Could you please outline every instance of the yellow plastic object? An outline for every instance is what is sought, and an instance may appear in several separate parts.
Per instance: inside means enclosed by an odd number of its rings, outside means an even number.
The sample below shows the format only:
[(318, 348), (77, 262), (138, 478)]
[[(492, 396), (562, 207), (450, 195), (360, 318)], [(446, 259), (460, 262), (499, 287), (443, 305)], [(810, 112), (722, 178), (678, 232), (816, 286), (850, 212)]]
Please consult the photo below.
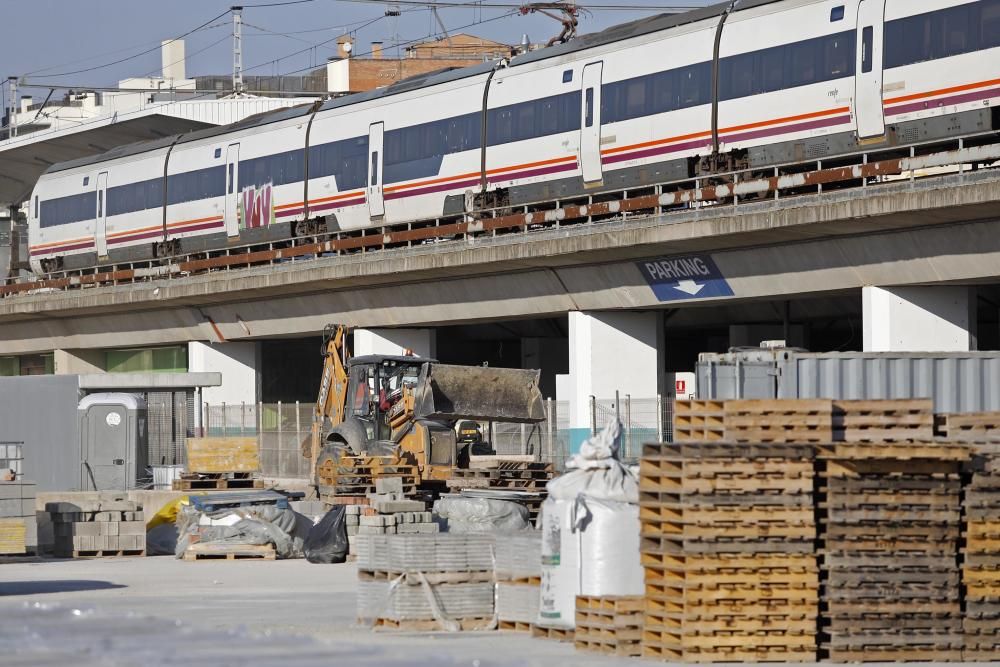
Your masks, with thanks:
[(190, 504), (190, 496), (183, 496), (169, 502), (165, 505), (152, 516), (146, 524), (147, 532), (159, 525), (169, 523), (171, 524), (176, 523), (176, 518), (181, 506)]

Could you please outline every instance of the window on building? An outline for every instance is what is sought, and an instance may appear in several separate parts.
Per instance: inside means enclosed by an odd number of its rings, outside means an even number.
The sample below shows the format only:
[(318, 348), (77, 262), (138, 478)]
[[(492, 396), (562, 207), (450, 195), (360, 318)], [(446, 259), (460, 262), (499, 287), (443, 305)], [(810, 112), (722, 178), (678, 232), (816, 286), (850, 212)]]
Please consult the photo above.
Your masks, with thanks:
[(150, 372), (188, 372), (187, 346), (169, 346), (167, 347), (119, 349), (111, 349), (106, 351), (106, 367), (109, 373)]

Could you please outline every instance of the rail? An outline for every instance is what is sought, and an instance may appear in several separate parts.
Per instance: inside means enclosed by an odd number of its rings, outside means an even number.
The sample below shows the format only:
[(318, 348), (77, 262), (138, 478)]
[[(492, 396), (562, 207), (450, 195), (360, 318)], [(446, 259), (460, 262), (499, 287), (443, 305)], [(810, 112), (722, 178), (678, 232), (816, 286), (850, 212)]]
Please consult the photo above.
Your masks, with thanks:
[(0, 299), (22, 294), (98, 287), (174, 278), (278, 263), (315, 260), (347, 253), (372, 252), (429, 243), (460, 242), (476, 236), (534, 232), (568, 225), (591, 224), (628, 217), (664, 216), (698, 207), (740, 206), (743, 202), (823, 193), (825, 187), (835, 189), (866, 188), (893, 177), (911, 181), (937, 176), (941, 173), (918, 173), (925, 170), (948, 169), (961, 175), (1000, 160), (1000, 134), (993, 131), (910, 145), (879, 148), (830, 158), (780, 164), (765, 168), (751, 168), (568, 199), (483, 209), (471, 214), (317, 236), (230, 247), (215, 251), (203, 251), (156, 262), (135, 262), (81, 270), (57, 272), (36, 280), (6, 279), (0, 286)]

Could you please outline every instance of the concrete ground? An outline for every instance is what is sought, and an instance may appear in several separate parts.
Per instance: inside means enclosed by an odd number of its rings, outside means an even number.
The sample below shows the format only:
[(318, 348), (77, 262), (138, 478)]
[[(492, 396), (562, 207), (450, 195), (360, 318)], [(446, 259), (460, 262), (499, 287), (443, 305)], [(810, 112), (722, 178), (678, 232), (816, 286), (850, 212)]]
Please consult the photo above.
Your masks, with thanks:
[(635, 665), (637, 661), (574, 651), (572, 645), (528, 637), (524, 634), (492, 632), (444, 633), (387, 633), (355, 625), (355, 565), (314, 565), (304, 561), (181, 561), (166, 557), (79, 560), (45, 560), (0, 563), (0, 664), (37, 667), (72, 664), (79, 667), (150, 665), (314, 665), (468, 665), (473, 666)]

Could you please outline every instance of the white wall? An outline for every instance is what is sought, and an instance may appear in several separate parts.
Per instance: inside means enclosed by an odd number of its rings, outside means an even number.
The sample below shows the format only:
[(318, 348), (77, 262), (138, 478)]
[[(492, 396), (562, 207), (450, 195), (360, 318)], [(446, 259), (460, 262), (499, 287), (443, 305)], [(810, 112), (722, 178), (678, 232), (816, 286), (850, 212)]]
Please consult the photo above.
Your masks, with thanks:
[(436, 358), (436, 331), (432, 329), (360, 329), (354, 329), (354, 343), (353, 356), (361, 356), (374, 354), (402, 356), (410, 352), (417, 357)]
[(328, 61), (327, 68), (328, 92), (335, 93), (345, 93), (350, 91), (350, 59), (339, 59)]
[(219, 372), (222, 376), (222, 384), (218, 387), (207, 387), (202, 390), (202, 401), (211, 405), (218, 405), (224, 403), (228, 405), (253, 404), (258, 401), (259, 391), (258, 369), (259, 365), (259, 347), (257, 342), (230, 342), (215, 344), (199, 342), (190, 342), (188, 352), (188, 367), (190, 372)]
[(660, 370), (663, 366), (663, 321), (660, 313), (595, 313), (569, 312), (569, 382), (559, 382), (556, 387), (569, 390), (569, 396), (558, 396), (559, 400), (570, 400), (570, 428), (590, 427), (589, 397), (594, 395), (598, 399), (613, 399), (617, 390), (622, 397), (628, 394), (635, 399), (655, 398), (662, 390), (663, 374)]
[(869, 286), (862, 289), (863, 331), (863, 351), (933, 352), (954, 351), (976, 350), (976, 297), (974, 289), (964, 286), (883, 287)]

